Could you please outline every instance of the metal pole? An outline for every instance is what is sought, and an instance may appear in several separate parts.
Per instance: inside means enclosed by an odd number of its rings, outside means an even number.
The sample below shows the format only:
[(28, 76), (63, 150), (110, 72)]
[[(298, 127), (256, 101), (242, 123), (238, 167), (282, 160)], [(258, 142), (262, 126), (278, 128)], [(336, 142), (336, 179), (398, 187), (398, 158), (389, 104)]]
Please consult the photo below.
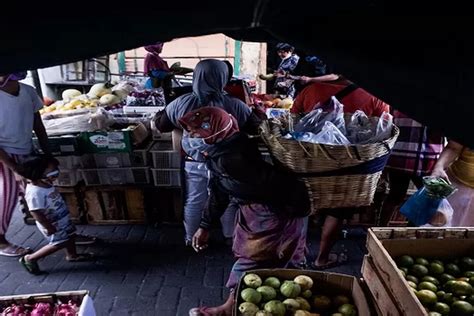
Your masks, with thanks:
[(33, 81), (35, 87), (37, 92), (41, 99), (42, 100), (43, 100), (43, 96), (40, 79), (39, 80), (39, 75), (37, 70), (33, 70), (32, 69), (31, 74)]

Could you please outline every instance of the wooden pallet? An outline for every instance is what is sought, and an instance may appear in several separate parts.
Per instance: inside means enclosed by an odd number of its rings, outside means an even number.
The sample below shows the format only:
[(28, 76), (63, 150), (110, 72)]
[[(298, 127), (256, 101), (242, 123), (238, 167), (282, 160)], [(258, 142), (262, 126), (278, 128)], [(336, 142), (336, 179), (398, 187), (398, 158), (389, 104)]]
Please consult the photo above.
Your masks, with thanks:
[[(373, 228), (368, 231), (367, 243), (368, 257), (364, 265), (362, 274), (372, 294), (380, 298), (377, 302), (384, 315), (399, 315), (422, 316), (428, 315), (423, 307), (396, 266), (394, 259), (402, 255), (420, 256), (430, 258), (451, 258), (455, 256), (470, 255), (474, 254), (474, 228)], [(383, 310), (392, 311), (394, 305), (400, 314), (390, 314)], [(383, 293), (385, 287), (387, 294)]]

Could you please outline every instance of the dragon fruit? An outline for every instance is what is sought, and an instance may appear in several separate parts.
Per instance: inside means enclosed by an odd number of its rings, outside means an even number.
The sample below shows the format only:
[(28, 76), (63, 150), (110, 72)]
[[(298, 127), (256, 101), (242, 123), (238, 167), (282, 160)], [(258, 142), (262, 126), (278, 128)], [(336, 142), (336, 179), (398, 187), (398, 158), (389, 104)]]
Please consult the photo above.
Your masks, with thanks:
[(31, 312), (31, 316), (53, 316), (53, 310), (51, 304), (47, 303), (36, 303), (33, 310)]
[(57, 316), (76, 316), (79, 310), (79, 309), (76, 303), (72, 301), (69, 301), (68, 304), (60, 304), (56, 306), (55, 313), (54, 315)]
[(12, 304), (12, 305), (3, 310), (2, 314), (0, 315), (5, 316), (30, 316), (30, 314), (28, 310), (22, 305)]

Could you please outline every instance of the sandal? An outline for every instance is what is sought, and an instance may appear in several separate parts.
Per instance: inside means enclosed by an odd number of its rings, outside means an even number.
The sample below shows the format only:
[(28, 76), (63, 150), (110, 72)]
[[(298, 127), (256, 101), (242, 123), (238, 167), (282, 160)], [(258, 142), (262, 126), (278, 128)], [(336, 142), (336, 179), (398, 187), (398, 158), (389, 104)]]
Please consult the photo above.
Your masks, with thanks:
[(189, 311), (189, 316), (212, 316), (206, 311), (210, 308), (208, 307), (196, 307), (198, 308), (193, 308), (190, 310)]
[(32, 252), (31, 248), (26, 248), (11, 244), (9, 244), (4, 248), (0, 249), (0, 256), (13, 257), (21, 257)]
[[(320, 265), (316, 265), (314, 261), (310, 264), (310, 268), (313, 270), (320, 271), (336, 267), (337, 266), (341, 263), (344, 262), (339, 259), (340, 256), (334, 253), (330, 253), (329, 256), (328, 261), (326, 264)], [(332, 261), (331, 259), (332, 257)]]
[(41, 271), (36, 261), (28, 261), (24, 256), (20, 258), (19, 261), (22, 265), (28, 272), (32, 274), (37, 275), (41, 274)]
[(90, 253), (87, 253), (83, 254), (79, 254), (75, 257), (71, 258), (66, 257), (66, 260), (69, 262), (79, 262), (90, 261), (94, 259), (94, 255)]

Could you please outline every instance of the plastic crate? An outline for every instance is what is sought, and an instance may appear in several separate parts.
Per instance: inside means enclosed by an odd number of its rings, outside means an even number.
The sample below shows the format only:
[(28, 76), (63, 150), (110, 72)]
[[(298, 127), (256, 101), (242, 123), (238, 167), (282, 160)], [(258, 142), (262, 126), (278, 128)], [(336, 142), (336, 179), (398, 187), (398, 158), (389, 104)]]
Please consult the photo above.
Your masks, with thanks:
[(83, 169), (82, 172), (84, 180), (87, 185), (110, 185), (133, 184), (146, 184), (150, 183), (149, 168), (145, 167), (133, 167), (131, 168), (117, 168), (95, 169)]
[(82, 174), (76, 169), (65, 169), (61, 168), (59, 176), (54, 183), (57, 186), (64, 186), (62, 187), (74, 186), (78, 184), (78, 182), (82, 180)]
[(130, 157), (130, 154), (126, 153), (99, 153), (97, 154), (93, 154), (95, 165), (94, 167), (101, 168), (116, 168), (131, 167), (132, 165)]
[(181, 187), (181, 169), (150, 169), (152, 170), (153, 178), (155, 186), (174, 187)]
[(100, 170), (98, 169), (81, 169), (80, 172), (85, 183), (88, 186), (100, 185), (101, 184), (98, 171)]
[(173, 169), (181, 167), (181, 155), (179, 151), (174, 151), (172, 147), (172, 143), (164, 142), (156, 142), (153, 146), (150, 151), (152, 156), (153, 164), (153, 168), (158, 169)]
[(81, 168), (82, 164), (81, 160), (81, 156), (56, 156), (55, 159), (57, 159), (60, 165), (59, 166), (62, 170), (62, 168), (67, 169), (74, 169)]

